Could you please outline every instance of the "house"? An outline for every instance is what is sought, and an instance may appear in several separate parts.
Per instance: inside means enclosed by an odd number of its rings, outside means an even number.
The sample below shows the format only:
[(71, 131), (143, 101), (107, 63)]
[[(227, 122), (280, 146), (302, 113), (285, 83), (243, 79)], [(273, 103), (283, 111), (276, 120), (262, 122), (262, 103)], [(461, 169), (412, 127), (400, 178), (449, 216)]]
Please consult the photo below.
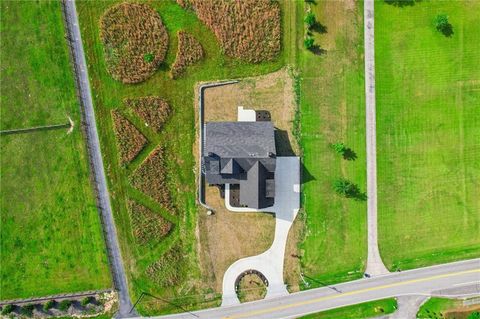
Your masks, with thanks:
[(204, 135), (203, 165), (202, 170), (206, 180), (211, 185), (223, 186), (228, 183), (231, 188), (239, 191), (237, 206), (259, 209), (273, 206), (275, 194), (275, 181), (276, 155), (274, 127), (271, 121), (241, 121), (237, 122), (205, 122)]

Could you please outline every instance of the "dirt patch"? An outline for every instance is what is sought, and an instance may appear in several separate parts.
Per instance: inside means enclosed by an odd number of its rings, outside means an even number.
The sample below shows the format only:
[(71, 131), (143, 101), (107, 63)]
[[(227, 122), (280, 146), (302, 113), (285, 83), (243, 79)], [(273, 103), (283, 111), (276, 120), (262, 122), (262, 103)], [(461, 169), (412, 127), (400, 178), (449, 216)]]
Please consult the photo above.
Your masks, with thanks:
[(239, 283), (237, 295), (241, 303), (264, 299), (265, 295), (266, 297), (267, 288), (261, 278), (256, 274), (248, 274), (243, 276)]
[(444, 318), (449, 319), (467, 319), (471, 313), (478, 312), (480, 312), (480, 305), (476, 305), (459, 307), (454, 309), (443, 312)]

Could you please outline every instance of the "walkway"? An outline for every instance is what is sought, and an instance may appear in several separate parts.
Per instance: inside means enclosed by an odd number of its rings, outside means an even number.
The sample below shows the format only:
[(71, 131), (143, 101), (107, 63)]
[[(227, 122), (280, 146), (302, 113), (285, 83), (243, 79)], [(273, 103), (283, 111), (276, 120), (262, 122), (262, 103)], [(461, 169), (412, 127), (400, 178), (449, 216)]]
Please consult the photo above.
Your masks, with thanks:
[(366, 273), (370, 275), (380, 275), (388, 273), (388, 271), (382, 262), (378, 247), (377, 218), (377, 185), (376, 162), (376, 132), (375, 87), (374, 32), (374, 0), (365, 0), (364, 5), (364, 24), (365, 70), (366, 117), (366, 133), (367, 155), (367, 169), (368, 223), (368, 253)]
[[(222, 307), (241, 304), (240, 303), (235, 290), (235, 283), (240, 274), (248, 270), (256, 270), (262, 273), (268, 281), (267, 294), (265, 299), (287, 295), (288, 293), (283, 278), (283, 272), (285, 249), (290, 228), (298, 212), (300, 205), (300, 161), (298, 157), (277, 157), (276, 171), (275, 176), (275, 203), (273, 207), (264, 211), (274, 212), (276, 217), (275, 236), (271, 247), (266, 251), (260, 255), (244, 258), (237, 261), (230, 266), (224, 274), (223, 283)], [(228, 198), (226, 192), (225, 197)]]
[(98, 206), (100, 211), (113, 280), (115, 288), (119, 295), (119, 317), (127, 317), (134, 314), (129, 313), (132, 306), (128, 290), (127, 282), (113, 218), (107, 186), (96, 123), (84, 51), (83, 47), (75, 4), (74, 0), (65, 0), (63, 3), (64, 14), (70, 45), (76, 76), (78, 94), (80, 99), (80, 104), (83, 110), (85, 129), (87, 139), (89, 156), (96, 189)]

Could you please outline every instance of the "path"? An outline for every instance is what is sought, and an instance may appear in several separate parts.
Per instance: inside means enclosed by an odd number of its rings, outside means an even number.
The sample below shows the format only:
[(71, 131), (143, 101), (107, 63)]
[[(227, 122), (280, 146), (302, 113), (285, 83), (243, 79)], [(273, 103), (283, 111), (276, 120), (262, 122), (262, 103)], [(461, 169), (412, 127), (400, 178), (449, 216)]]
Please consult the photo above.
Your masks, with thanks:
[(415, 319), (420, 306), (428, 299), (428, 296), (416, 295), (410, 295), (406, 296), (401, 296), (397, 298), (397, 302), (398, 306), (397, 310), (392, 314), (387, 317), (390, 319), (411, 319), (409, 318)]
[[(297, 318), (307, 314), (390, 297), (412, 295), (429, 295), (437, 291), (466, 284), (475, 286), (480, 280), (480, 259), (470, 260), (386, 274), (386, 275), (338, 284), (333, 287), (323, 287), (299, 292), (276, 298), (262, 300), (234, 306), (215, 308), (193, 312), (198, 318), (207, 319), (227, 318), (232, 319), (248, 319), (252, 318), (260, 319)], [(190, 319), (194, 318), (191, 314), (185, 313), (154, 317), (165, 319)], [(480, 288), (478, 284), (474, 291), (467, 295), (441, 295), (445, 297), (462, 297), (480, 294)]]
[(118, 241), (116, 229), (111, 208), (104, 169), (96, 123), (85, 57), (80, 31), (78, 18), (74, 0), (66, 0), (62, 2), (70, 46), (77, 84), (77, 88), (83, 115), (88, 146), (88, 150), (97, 196), (97, 202), (101, 217), (106, 244), (114, 285), (119, 297), (119, 317), (127, 317), (134, 314), (129, 313), (132, 306), (128, 290), (127, 281)]
[[(261, 211), (274, 212), (276, 220), (275, 235), (272, 245), (268, 250), (259, 255), (240, 259), (231, 265), (224, 274), (222, 292), (222, 307), (241, 304), (240, 303), (235, 290), (235, 284), (238, 277), (244, 272), (248, 270), (255, 270), (260, 272), (268, 281), (267, 293), (265, 298), (268, 299), (280, 296), (288, 295), (283, 276), (283, 270), (286, 245), (289, 231), (300, 207), (300, 161), (298, 157), (277, 157), (275, 180), (275, 202), (274, 206), (268, 209), (263, 209)], [(226, 190), (225, 199), (229, 199), (229, 194)]]
[(367, 193), (368, 199), (367, 203), (368, 209), (368, 252), (366, 273), (374, 276), (388, 273), (388, 271), (382, 262), (378, 247), (377, 216), (377, 184), (376, 161), (376, 121), (375, 88), (374, 33), (374, 0), (365, 0), (364, 5), (364, 29), (365, 71), (366, 116), (367, 171)]

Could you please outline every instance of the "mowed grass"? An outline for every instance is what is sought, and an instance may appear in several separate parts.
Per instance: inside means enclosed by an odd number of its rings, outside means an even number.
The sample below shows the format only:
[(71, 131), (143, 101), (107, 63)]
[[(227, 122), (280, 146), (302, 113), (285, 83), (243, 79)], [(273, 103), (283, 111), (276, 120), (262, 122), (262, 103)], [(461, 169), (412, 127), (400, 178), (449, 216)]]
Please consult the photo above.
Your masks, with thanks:
[(1, 6), (1, 129), (8, 129), (52, 124), (67, 123), (67, 114), (76, 122), (76, 127), (70, 135), (63, 129), (4, 136), (0, 139), (1, 159), (1, 200), (0, 296), (1, 300), (107, 288), (111, 287), (111, 283), (99, 219), (89, 178), (88, 162), (83, 137), (79, 127), (80, 117), (63, 29), (60, 2), (40, 2), (2, 1)]
[[(303, 38), (299, 36), (298, 64), (301, 74), (301, 144), (303, 151), (305, 169), (303, 179), (303, 202), (306, 219), (305, 239), (300, 247), (303, 251), (302, 263), (304, 275), (314, 279), (305, 278), (312, 287), (359, 278), (365, 266), (366, 252), (366, 202), (342, 198), (335, 194), (332, 188), (333, 181), (337, 178), (344, 177), (357, 184), (362, 191), (366, 191), (365, 152), (365, 119), (363, 65), (362, 8), (361, 3), (330, 1), (319, 1), (311, 7), (318, 21), (326, 27), (327, 31), (324, 35), (314, 31), (315, 41), (325, 52), (319, 56), (303, 49)], [(355, 161), (345, 161), (331, 149), (330, 143), (343, 142), (358, 155)], [(298, 30), (302, 30), (304, 7), (300, 11)]]
[[(424, 1), (400, 8), (382, 2), (376, 3), (375, 14), (376, 24), (377, 136), (379, 242), (382, 258), (390, 270), (412, 268), (480, 256), (480, 141), (480, 42), (478, 38), (478, 13), (480, 9), (480, 1)], [(446, 37), (435, 29), (434, 18), (439, 13), (447, 13), (454, 32), (451, 37)]]
[(344, 319), (351, 318), (353, 319), (370, 318), (387, 315), (393, 313), (397, 308), (397, 303), (396, 299), (392, 298), (377, 300), (369, 302), (348, 306), (330, 310), (301, 317), (301, 319)]
[[(101, 143), (117, 229), (130, 285), (132, 299), (136, 300), (144, 291), (172, 302), (168, 303), (146, 296), (136, 308), (143, 315), (182, 311), (171, 303), (191, 309), (219, 305), (219, 291), (214, 289), (214, 283), (201, 273), (211, 273), (211, 268), (201, 269), (200, 260), (209, 258), (208, 251), (199, 251), (206, 256), (198, 256), (196, 230), (198, 215), (195, 199), (195, 167), (194, 154), (196, 110), (194, 106), (195, 85), (201, 81), (246, 77), (272, 72), (282, 67), (286, 58), (284, 52), (275, 61), (258, 64), (248, 64), (224, 56), (213, 33), (191, 12), (183, 9), (173, 1), (152, 1), (148, 3), (158, 11), (168, 31), (169, 43), (166, 61), (154, 75), (145, 82), (134, 85), (126, 85), (114, 80), (107, 72), (104, 57), (103, 46), (99, 38), (99, 20), (104, 11), (115, 4), (115, 1), (78, 2), (77, 7), (88, 64)], [(172, 216), (153, 201), (130, 185), (128, 177), (158, 144), (165, 148), (167, 182), (177, 212)], [(173, 231), (161, 242), (147, 247), (136, 246), (125, 202), (129, 197), (174, 223)], [(149, 140), (149, 144), (131, 164), (120, 167), (110, 113), (114, 108), (119, 108)], [(141, 97), (150, 95), (161, 96), (172, 106), (172, 114), (158, 135), (148, 128), (123, 105), (123, 98)], [(177, 48), (177, 31), (182, 29), (194, 35), (205, 49), (205, 59), (196, 65), (189, 67), (184, 75), (175, 81), (169, 78), (169, 69), (174, 61)], [(160, 259), (172, 246), (180, 257), (178, 262), (167, 266), (179, 275), (176, 284), (162, 287), (153, 282), (145, 272), (148, 266)]]

